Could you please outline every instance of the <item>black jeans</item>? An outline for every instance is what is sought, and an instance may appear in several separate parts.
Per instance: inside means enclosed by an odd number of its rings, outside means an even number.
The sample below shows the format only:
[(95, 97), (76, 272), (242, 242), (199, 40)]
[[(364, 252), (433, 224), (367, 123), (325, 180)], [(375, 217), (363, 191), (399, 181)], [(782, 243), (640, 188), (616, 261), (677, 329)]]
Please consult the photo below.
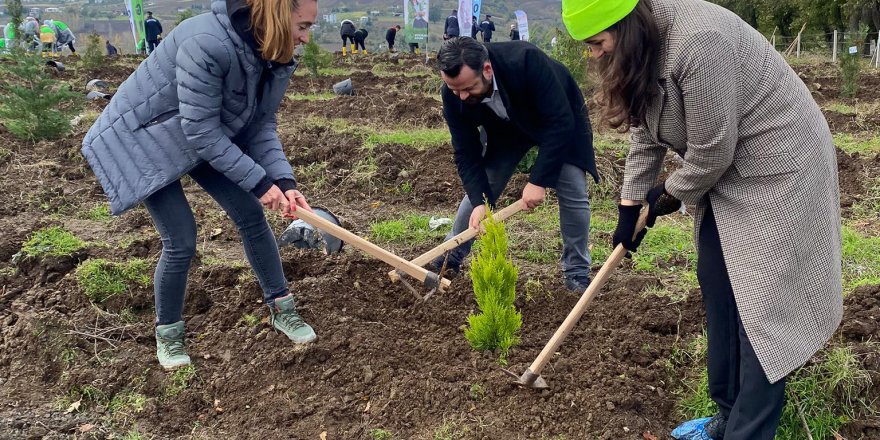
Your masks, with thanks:
[(355, 41), (353, 37), (344, 35), (342, 37), (341, 35), (343, 48), (345, 48), (348, 46), (345, 44), (349, 43), (353, 45), (355, 44)]
[[(182, 315), (189, 268), (196, 249), (196, 225), (191, 208), (184, 194), (180, 181), (176, 181), (148, 197), (144, 202), (161, 237), (163, 248), (154, 276), (155, 305), (158, 325), (170, 324), (182, 320)], [(267, 222), (262, 205), (254, 195), (240, 187), (208, 164), (204, 163), (188, 173), (209, 195), (217, 201), (235, 223), (242, 239), (246, 255), (261, 285), (265, 302), (270, 305), (277, 298), (288, 294), (288, 284), (283, 272), (281, 261), (275, 238)]]
[(768, 380), (744, 329), (738, 310), (723, 255), (717, 226), (711, 205), (709, 205), (700, 227), (697, 272), (707, 318), (708, 344), (708, 372), (710, 397), (718, 404), (721, 414), (728, 418), (724, 440), (774, 440), (785, 398), (785, 378), (771, 384)]

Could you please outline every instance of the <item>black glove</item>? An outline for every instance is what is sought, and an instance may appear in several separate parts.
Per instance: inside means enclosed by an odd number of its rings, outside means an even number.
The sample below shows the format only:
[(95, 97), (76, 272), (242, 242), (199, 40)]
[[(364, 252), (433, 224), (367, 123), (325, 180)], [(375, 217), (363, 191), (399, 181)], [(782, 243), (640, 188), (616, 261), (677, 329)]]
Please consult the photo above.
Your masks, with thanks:
[(682, 202), (671, 195), (665, 189), (665, 182), (654, 187), (647, 193), (646, 198), (649, 208), (646, 224), (649, 228), (654, 226), (656, 221), (657, 217), (667, 215), (676, 212), (681, 208)]
[(622, 243), (625, 249), (635, 252), (647, 232), (646, 228), (640, 231), (634, 241), (633, 238), (642, 206), (638, 205), (630, 206), (618, 205), (618, 211), (619, 213), (617, 226), (612, 238), (613, 248)]

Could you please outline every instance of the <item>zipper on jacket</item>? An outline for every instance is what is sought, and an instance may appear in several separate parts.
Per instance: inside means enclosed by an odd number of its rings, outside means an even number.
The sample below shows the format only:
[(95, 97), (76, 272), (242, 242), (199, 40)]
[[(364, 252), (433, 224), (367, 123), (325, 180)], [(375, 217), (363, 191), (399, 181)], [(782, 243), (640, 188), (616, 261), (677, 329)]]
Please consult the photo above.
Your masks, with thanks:
[(163, 113), (157, 116), (153, 119), (146, 123), (141, 125), (141, 128), (145, 128), (150, 126), (159, 124), (166, 121), (170, 119), (179, 113), (179, 109), (174, 109)]

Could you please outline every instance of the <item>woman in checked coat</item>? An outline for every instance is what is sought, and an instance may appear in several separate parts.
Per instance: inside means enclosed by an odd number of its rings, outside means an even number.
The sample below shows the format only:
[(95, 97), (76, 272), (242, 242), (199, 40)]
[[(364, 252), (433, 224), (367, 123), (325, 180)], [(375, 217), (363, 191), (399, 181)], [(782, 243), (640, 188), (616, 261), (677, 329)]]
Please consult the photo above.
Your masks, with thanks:
[[(649, 205), (649, 226), (673, 199), (696, 206), (697, 272), (707, 316), (709, 393), (721, 410), (705, 427), (713, 439), (750, 440), (774, 438), (784, 401), (785, 377), (821, 349), (840, 323), (842, 310), (840, 217), (836, 157), (828, 124), (804, 84), (762, 35), (724, 8), (699, 0), (563, 0), (563, 19), (570, 34), (590, 46), (599, 63), (602, 80), (598, 100), (611, 127), (632, 130), (631, 145), (627, 159), (614, 241), (635, 252), (644, 233), (632, 240), (642, 201)], [(657, 183), (666, 150), (672, 150), (683, 158), (683, 166), (662, 182)]]
[(117, 215), (143, 202), (161, 236), (163, 248), (154, 276), (157, 355), (160, 365), (169, 370), (191, 363), (184, 346), (183, 309), (188, 272), (196, 247), (196, 223), (179, 179), (187, 174), (222, 206), (238, 228), (249, 261), (261, 285), (265, 303), (269, 306), (272, 325), (296, 343), (309, 343), (316, 338), (315, 332), (298, 314), (283, 271), (276, 243), (263, 209), (292, 214), (298, 209), (311, 209), (298, 189), (277, 134), (276, 113), (296, 65), (293, 59), (294, 46), (306, 43), (317, 12), (316, 0), (221, 0), (213, 2), (211, 12), (194, 17), (174, 29), (119, 89), (85, 137), (82, 151), (109, 199), (112, 212)]

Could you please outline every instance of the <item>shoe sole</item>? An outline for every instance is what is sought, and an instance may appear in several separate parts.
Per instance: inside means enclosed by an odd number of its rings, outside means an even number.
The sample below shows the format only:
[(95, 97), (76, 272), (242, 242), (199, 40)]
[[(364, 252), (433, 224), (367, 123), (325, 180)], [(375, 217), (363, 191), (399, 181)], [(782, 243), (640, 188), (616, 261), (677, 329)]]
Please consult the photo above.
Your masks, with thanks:
[(185, 366), (192, 365), (192, 364), (191, 360), (190, 362), (168, 365), (164, 365), (160, 364), (161, 367), (166, 371), (170, 372)]
[(296, 339), (292, 337), (288, 336), (289, 339), (293, 342), (297, 344), (306, 344), (311, 343), (317, 340), (317, 335), (313, 336), (313, 337), (305, 339)]

